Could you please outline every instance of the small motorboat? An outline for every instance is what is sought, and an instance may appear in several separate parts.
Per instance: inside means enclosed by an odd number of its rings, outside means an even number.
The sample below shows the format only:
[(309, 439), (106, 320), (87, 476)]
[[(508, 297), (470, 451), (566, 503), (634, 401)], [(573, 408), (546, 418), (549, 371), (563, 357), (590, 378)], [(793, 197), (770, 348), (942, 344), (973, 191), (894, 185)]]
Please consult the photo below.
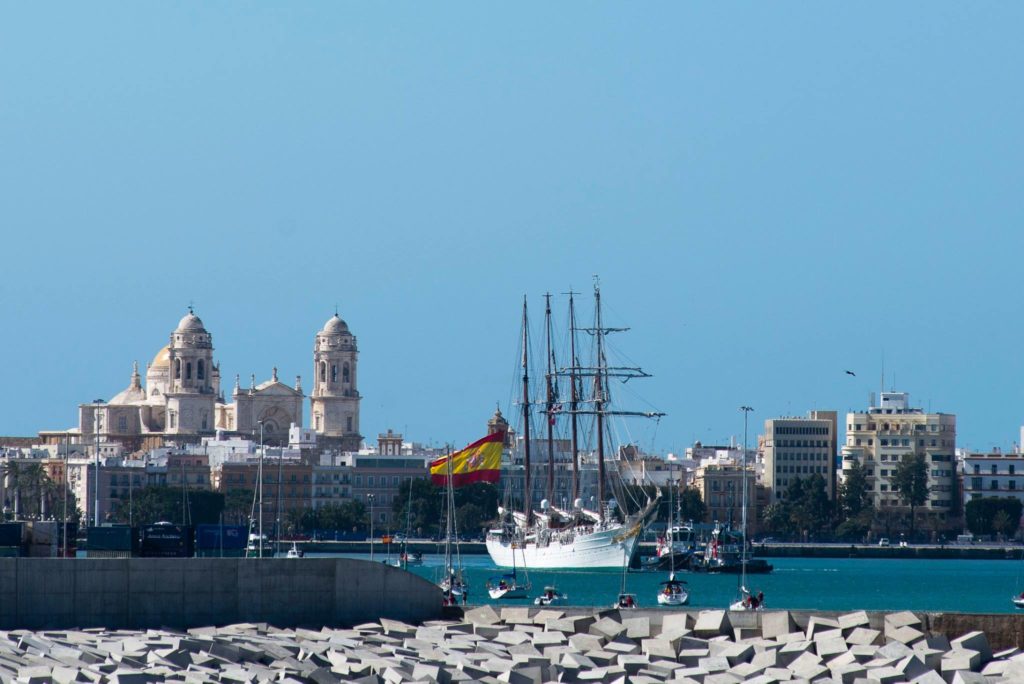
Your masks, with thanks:
[(567, 596), (559, 592), (555, 586), (547, 586), (541, 595), (535, 598), (534, 605), (541, 606), (546, 606), (560, 604), (567, 600)]
[(304, 551), (297, 548), (297, 544), (293, 542), (291, 547), (286, 554), (286, 558), (293, 559), (304, 558)]
[(529, 588), (529, 584), (519, 584), (518, 579), (515, 573), (511, 573), (489, 578), (486, 587), (491, 598), (495, 600), (506, 599), (527, 598), (527, 592)]
[(685, 587), (686, 581), (676, 580), (673, 572), (667, 581), (660, 583), (663, 588), (658, 591), (657, 600), (659, 605), (677, 606), (685, 605), (688, 601), (690, 595)]
[(624, 593), (620, 593), (616, 602), (612, 607), (620, 609), (634, 609), (638, 608), (638, 604), (634, 594)]
[(399, 566), (416, 565), (422, 565), (423, 561), (423, 557), (422, 552), (402, 552), (399, 558)]
[(1016, 608), (1024, 609), (1024, 591), (1019, 596), (1015, 596), (1011, 599)]
[(457, 597), (461, 597), (465, 591), (466, 586), (461, 577), (461, 573), (450, 572), (439, 582), (438, 586), (447, 594)]

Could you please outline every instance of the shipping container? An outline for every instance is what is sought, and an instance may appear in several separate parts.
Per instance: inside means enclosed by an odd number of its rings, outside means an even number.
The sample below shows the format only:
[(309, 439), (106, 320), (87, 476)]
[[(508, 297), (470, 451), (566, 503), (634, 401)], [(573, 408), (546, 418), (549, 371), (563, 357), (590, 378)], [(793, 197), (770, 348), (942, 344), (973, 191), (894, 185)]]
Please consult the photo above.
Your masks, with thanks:
[(87, 527), (86, 551), (115, 551), (131, 553), (138, 550), (138, 536), (133, 528), (126, 526), (103, 526), (99, 527)]
[(23, 523), (17, 522), (15, 523), (0, 523), (0, 547), (7, 547), (20, 546), (23, 542)]
[(193, 528), (189, 526), (183, 526), (166, 523), (159, 523), (141, 528), (140, 555), (144, 557), (191, 557), (194, 551)]
[(201, 524), (196, 526), (196, 549), (206, 551), (233, 550), (244, 549), (247, 543), (248, 531), (247, 527), (243, 525), (233, 525)]

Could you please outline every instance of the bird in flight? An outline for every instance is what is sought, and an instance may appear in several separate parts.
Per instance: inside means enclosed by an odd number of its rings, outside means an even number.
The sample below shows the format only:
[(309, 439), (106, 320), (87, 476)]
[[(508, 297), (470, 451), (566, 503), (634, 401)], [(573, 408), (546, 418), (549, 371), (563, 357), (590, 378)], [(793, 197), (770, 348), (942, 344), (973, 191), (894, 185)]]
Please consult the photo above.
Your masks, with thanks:
[(851, 376), (857, 377), (856, 376), (856, 375), (853, 371), (847, 370), (845, 370), (845, 373)]

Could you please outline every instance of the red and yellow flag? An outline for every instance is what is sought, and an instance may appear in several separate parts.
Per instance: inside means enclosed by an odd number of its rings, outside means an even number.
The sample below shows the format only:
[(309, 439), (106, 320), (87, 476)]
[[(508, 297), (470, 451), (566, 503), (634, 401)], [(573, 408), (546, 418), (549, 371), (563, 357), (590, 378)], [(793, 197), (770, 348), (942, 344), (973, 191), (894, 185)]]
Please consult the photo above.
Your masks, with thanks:
[(501, 456), (505, 433), (497, 432), (476, 441), (462, 450), (436, 460), (430, 464), (431, 481), (437, 485), (446, 485), (449, 472), (451, 473), (453, 486), (460, 486), (480, 482), (498, 483), (500, 475)]

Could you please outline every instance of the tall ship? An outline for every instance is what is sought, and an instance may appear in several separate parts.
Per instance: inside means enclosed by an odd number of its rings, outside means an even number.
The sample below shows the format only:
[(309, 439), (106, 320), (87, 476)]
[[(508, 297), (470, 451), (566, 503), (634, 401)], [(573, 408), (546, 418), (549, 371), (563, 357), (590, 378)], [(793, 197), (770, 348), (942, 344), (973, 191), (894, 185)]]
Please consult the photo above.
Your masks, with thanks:
[[(525, 296), (522, 317), (522, 393), (521, 398), (523, 477), (522, 500), (499, 510), (500, 525), (486, 535), (486, 547), (493, 562), (500, 567), (524, 566), (530, 569), (622, 569), (631, 559), (647, 522), (658, 505), (661, 494), (658, 488), (653, 499), (648, 495), (635, 512), (629, 513), (609, 494), (609, 487), (622, 482), (609, 483), (606, 465), (606, 433), (608, 420), (615, 416), (660, 418), (663, 413), (619, 410), (612, 402), (608, 386), (611, 380), (651, 377), (639, 368), (609, 365), (606, 358), (606, 335), (627, 329), (605, 327), (602, 316), (600, 286), (594, 282), (594, 327), (576, 328), (573, 293), (569, 293), (569, 364), (558, 367), (552, 348), (552, 331), (550, 295), (546, 296), (545, 329), (546, 344), (544, 400), (535, 402), (531, 400), (528, 317)], [(553, 431), (557, 423), (567, 419), (569, 423), (572, 462), (571, 507), (559, 508), (555, 504)], [(588, 417), (596, 445), (597, 487), (596, 500), (588, 510), (580, 497), (580, 425), (582, 417)], [(544, 417), (547, 429), (546, 491), (539, 510), (534, 510), (531, 453), (531, 419), (535, 412)], [(594, 359), (591, 365), (581, 365), (576, 347), (578, 333), (589, 334), (593, 340)], [(558, 378), (569, 381), (568, 408), (558, 395)]]

